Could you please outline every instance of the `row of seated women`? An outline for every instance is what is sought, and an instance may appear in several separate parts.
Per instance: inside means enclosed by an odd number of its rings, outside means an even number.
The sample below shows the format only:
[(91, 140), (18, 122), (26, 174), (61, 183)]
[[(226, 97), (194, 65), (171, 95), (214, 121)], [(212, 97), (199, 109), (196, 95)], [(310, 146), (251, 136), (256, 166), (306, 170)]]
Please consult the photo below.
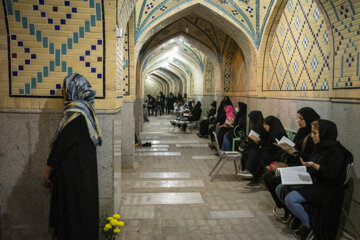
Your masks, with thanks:
[[(295, 144), (294, 149), (284, 151), (275, 145), (276, 139), (280, 139), (287, 134), (280, 120), (274, 116), (269, 116), (264, 119), (261, 111), (253, 111), (249, 113), (249, 130), (257, 132), (260, 136), (260, 142), (247, 137), (242, 150), (242, 176), (252, 176), (252, 181), (245, 186), (249, 188), (260, 188), (260, 178), (264, 178), (265, 184), (276, 204), (277, 208), (284, 208), (285, 213), (282, 219), (285, 224), (291, 215), (295, 217), (292, 228), (302, 239), (307, 239), (312, 229), (316, 239), (335, 239), (339, 223), (344, 193), (344, 183), (346, 176), (347, 166), (353, 162), (352, 154), (337, 141), (337, 125), (331, 121), (322, 119), (312, 108), (304, 107), (297, 112), (297, 121), (299, 128), (293, 140)], [(296, 166), (301, 165), (306, 166), (312, 179), (313, 185), (282, 185), (280, 176), (276, 176), (274, 171), (265, 171), (265, 166), (274, 162), (284, 162), (289, 166)], [(225, 130), (233, 127), (235, 117), (232, 111), (232, 106), (227, 101), (223, 105), (225, 116), (224, 125), (217, 124), (217, 129), (219, 144), (224, 151), (230, 150), (231, 131)]]

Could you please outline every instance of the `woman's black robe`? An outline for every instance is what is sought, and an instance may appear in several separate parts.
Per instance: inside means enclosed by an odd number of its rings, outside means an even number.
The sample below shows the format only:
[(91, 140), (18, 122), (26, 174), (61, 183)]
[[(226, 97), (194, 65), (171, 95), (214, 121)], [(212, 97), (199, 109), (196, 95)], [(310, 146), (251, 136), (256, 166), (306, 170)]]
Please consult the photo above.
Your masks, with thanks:
[(99, 204), (98, 187), (97, 166), (96, 149), (90, 138), (85, 118), (83, 116), (79, 116), (66, 125), (59, 135), (53, 145), (47, 164), (55, 169), (54, 174), (51, 179), (53, 183), (51, 200), (50, 219), (50, 225), (55, 230), (54, 234), (57, 235), (59, 240), (94, 240), (98, 239), (99, 225)]

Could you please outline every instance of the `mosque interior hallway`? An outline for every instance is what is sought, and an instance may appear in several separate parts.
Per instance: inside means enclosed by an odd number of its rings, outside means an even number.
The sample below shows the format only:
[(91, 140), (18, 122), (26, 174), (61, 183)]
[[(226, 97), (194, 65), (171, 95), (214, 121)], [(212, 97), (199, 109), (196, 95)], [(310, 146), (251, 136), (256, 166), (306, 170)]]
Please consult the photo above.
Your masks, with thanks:
[(194, 240), (207, 239), (243, 239), (296, 239), (283, 223), (277, 221), (272, 212), (274, 204), (268, 191), (264, 189), (264, 184), (260, 190), (249, 190), (244, 187), (249, 182), (236, 177), (233, 162), (227, 162), (213, 182), (210, 182), (209, 173), (218, 160), (215, 150), (211, 150), (208, 146), (209, 139), (198, 139), (195, 129), (191, 134), (188, 128), (187, 134), (179, 133), (168, 133), (172, 116), (150, 117), (150, 123), (145, 123), (140, 136), (143, 142), (153, 142), (151, 147), (136, 148), (135, 156), (139, 164), (136, 170), (122, 170), (122, 188), (121, 217), (125, 224), (121, 231), (121, 239), (131, 240), (136, 239), (189, 239)]

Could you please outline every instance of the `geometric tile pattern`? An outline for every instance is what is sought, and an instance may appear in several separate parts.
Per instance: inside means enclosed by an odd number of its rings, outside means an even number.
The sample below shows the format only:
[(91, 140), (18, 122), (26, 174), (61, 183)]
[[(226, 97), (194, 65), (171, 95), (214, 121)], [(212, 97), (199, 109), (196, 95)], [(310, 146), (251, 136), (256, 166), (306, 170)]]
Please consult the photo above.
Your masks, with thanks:
[(102, 0), (60, 1), (54, 2), (42, 0), (33, 1), (23, 0), (4, 0), (7, 24), (9, 57), (9, 95), (25, 97), (60, 97), (64, 77), (70, 73), (77, 72), (85, 76), (89, 81), (96, 93), (97, 98), (104, 98), (104, 59), (103, 18), (102, 10), (103, 4)]
[(128, 24), (127, 26), (124, 37), (124, 45), (123, 50), (124, 48), (123, 57), (123, 72), (122, 77), (123, 75), (122, 84), (122, 89), (123, 95), (129, 95), (129, 87), (130, 81), (129, 76), (130, 78), (129, 65), (129, 43), (128, 28)]
[(224, 79), (224, 91), (229, 93), (230, 89), (231, 71), (231, 67), (233, 59), (233, 55), (237, 47), (237, 45), (232, 39), (229, 44), (225, 60)]
[(322, 13), (314, 0), (289, 0), (281, 16), (279, 23), (274, 32), (265, 57), (263, 88), (264, 91), (327, 91), (329, 88), (327, 79), (330, 79), (331, 74), (329, 63), (330, 59), (330, 47), (327, 36), (328, 30)]
[[(233, 20), (238, 26), (244, 30), (253, 41), (255, 46), (258, 48), (261, 40), (265, 25), (271, 10), (273, 4), (276, 0), (246, 0), (242, 1), (224, 0), (203, 0), (206, 2), (214, 6)], [(135, 45), (145, 30), (165, 15), (169, 15), (173, 10), (182, 5), (191, 1), (192, 0), (154, 0), (150, 1), (138, 1), (134, 9)]]
[[(360, 57), (360, 26), (358, 23), (360, 20), (360, 2), (356, 0), (338, 1), (340, 0), (321, 0), (324, 8), (328, 9), (328, 13), (331, 24), (334, 44), (335, 67), (333, 87), (335, 89), (349, 89), (360, 88), (360, 77), (359, 73)], [(327, 34), (322, 37), (328, 41), (328, 37)]]
[(206, 63), (205, 80), (204, 82), (205, 86), (205, 91), (207, 92), (211, 92), (213, 91), (213, 87), (212, 87), (214, 71), (214, 66), (208, 57)]

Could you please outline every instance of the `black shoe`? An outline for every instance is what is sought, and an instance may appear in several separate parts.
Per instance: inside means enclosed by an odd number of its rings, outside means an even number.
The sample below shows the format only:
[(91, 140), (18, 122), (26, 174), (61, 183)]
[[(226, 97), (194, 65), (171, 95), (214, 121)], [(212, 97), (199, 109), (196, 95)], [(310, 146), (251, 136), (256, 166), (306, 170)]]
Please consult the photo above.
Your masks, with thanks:
[(245, 188), (250, 189), (258, 189), (260, 188), (260, 184), (258, 180), (253, 180), (245, 186)]
[(298, 232), (298, 236), (299, 235), (301, 240), (305, 240), (309, 239), (312, 233), (312, 232), (311, 228), (303, 226), (302, 226)]
[(296, 217), (295, 217), (293, 221), (292, 220), (289, 226), (290, 230), (294, 232), (299, 232), (301, 230), (302, 226), (302, 224), (300, 220)]
[(285, 211), (284, 215), (281, 219), (282, 223), (287, 224), (289, 222), (292, 217), (291, 212), (289, 212), (289, 211), (285, 209)]

